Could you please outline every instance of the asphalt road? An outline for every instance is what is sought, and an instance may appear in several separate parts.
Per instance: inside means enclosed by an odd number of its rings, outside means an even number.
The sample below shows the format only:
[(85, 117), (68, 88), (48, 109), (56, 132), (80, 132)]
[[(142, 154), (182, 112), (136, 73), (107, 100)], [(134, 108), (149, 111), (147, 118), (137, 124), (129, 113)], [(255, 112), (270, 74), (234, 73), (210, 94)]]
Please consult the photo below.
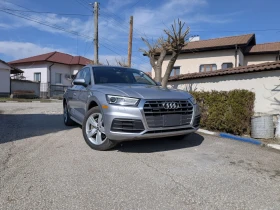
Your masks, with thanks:
[(0, 209), (37, 209), (68, 209), (165, 209), (280, 209), (280, 152), (253, 145), (195, 133), (182, 141), (177, 141), (171, 138), (165, 139), (154, 139), (123, 143), (112, 151), (100, 152), (90, 149), (83, 140), (80, 126), (65, 127), (62, 118), (62, 107), (60, 103), (43, 104), (21, 103), (14, 104), (0, 103), (0, 156)]

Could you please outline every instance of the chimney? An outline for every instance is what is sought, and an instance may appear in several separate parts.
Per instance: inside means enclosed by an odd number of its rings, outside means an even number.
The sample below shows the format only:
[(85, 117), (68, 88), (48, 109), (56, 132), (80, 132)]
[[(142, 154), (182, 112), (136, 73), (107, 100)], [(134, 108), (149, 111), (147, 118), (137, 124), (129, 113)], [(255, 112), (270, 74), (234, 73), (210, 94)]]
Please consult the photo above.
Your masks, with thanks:
[(200, 36), (198, 35), (194, 35), (189, 38), (189, 42), (199, 41), (200, 40)]

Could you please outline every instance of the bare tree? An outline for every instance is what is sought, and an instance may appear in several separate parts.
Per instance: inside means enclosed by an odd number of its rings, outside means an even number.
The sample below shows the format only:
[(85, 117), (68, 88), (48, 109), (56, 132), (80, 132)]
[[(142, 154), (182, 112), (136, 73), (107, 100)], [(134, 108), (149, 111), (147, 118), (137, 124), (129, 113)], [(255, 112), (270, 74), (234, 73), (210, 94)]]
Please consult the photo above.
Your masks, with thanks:
[[(170, 45), (169, 46), (172, 53), (171, 57), (168, 64), (165, 74), (162, 80), (162, 86), (165, 87), (167, 86), (167, 83), (175, 63), (178, 57), (182, 50), (187, 44), (188, 43), (186, 39), (188, 34), (189, 34), (190, 29), (188, 26), (185, 31), (184, 28), (185, 23), (182, 23), (178, 18), (178, 22), (174, 21), (174, 24), (172, 24), (172, 29), (170, 30), (165, 30), (163, 31), (167, 34)], [(178, 27), (177, 25), (178, 23)]]
[[(163, 87), (166, 87), (169, 78), (175, 63), (178, 57), (182, 50), (187, 44), (187, 36), (191, 28), (187, 27), (184, 30), (185, 23), (183, 23), (178, 19), (177, 24), (175, 20), (170, 29), (164, 31), (167, 36), (167, 40), (161, 37), (155, 43), (151, 44), (147, 39), (143, 38), (142, 39), (148, 48), (148, 50), (139, 49), (142, 51), (149, 57), (151, 66), (153, 67), (155, 74), (155, 79), (157, 82), (161, 82)], [(162, 76), (162, 64), (167, 53), (172, 53), (166, 70), (163, 79)]]
[(142, 49), (139, 50), (149, 57), (151, 66), (154, 70), (155, 74), (155, 81), (157, 82), (161, 82), (162, 80), (161, 76), (162, 74), (162, 64), (166, 55), (168, 46), (167, 41), (162, 37), (159, 38), (156, 42), (152, 43), (149, 42), (148, 39), (146, 39), (142, 37), (143, 42), (145, 43), (148, 48), (148, 50)]
[(122, 67), (129, 67), (128, 63), (126, 62), (124, 58), (120, 59), (115, 58), (115, 60), (117, 64), (118, 65)]
[[(115, 64), (114, 61), (112, 65), (115, 65), (123, 67), (128, 67), (128, 65), (125, 59), (123, 58), (119, 59), (115, 58)], [(111, 65), (109, 61), (106, 59), (107, 65), (110, 66)]]

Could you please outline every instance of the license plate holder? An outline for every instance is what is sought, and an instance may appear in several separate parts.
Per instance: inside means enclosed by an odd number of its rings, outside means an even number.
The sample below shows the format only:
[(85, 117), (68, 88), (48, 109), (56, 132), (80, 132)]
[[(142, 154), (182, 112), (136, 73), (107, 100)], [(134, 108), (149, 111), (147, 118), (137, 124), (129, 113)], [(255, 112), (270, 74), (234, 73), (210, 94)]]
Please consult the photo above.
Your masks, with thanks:
[(164, 127), (179, 126), (181, 125), (181, 115), (179, 114), (172, 114), (168, 115), (163, 115), (163, 121)]

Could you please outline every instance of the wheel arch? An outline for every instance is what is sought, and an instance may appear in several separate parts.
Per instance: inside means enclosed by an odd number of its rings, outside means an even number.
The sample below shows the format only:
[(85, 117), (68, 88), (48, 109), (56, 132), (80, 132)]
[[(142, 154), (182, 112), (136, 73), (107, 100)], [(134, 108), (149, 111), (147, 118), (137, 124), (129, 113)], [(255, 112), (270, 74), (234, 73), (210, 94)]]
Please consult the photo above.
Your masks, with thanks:
[(99, 101), (94, 98), (90, 98), (87, 104), (87, 110), (85, 111), (87, 111), (94, 107), (100, 107), (101, 110), (101, 108), (100, 103), (98, 102)]

